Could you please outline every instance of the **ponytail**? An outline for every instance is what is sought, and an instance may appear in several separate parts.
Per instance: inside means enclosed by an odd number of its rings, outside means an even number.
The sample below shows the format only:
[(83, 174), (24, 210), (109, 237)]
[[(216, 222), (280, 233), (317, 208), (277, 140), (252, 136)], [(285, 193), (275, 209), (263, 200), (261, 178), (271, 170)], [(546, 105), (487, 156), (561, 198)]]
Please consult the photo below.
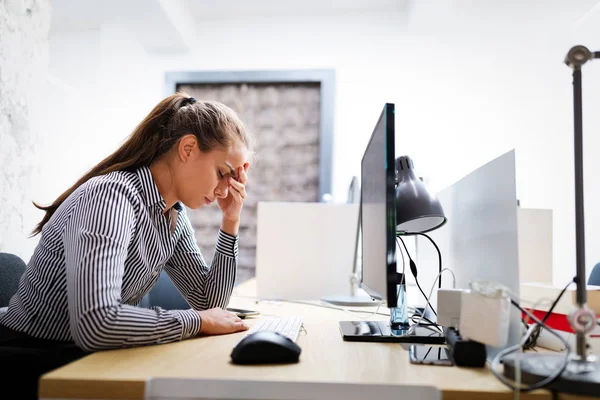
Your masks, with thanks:
[(92, 178), (119, 170), (132, 171), (144, 166), (149, 166), (168, 152), (179, 140), (183, 135), (193, 133), (197, 138), (201, 152), (207, 152), (217, 147), (228, 147), (236, 138), (241, 140), (251, 151), (252, 139), (247, 133), (243, 124), (234, 111), (220, 103), (208, 101), (204, 102), (197, 101), (188, 95), (177, 93), (164, 99), (142, 120), (129, 137), (115, 152), (107, 157), (91, 169), (72, 186), (63, 193), (51, 204), (47, 206), (41, 206), (33, 202), (34, 206), (45, 211), (45, 215), (32, 232), (32, 236), (39, 234), (44, 226), (64, 201), (80, 186)]

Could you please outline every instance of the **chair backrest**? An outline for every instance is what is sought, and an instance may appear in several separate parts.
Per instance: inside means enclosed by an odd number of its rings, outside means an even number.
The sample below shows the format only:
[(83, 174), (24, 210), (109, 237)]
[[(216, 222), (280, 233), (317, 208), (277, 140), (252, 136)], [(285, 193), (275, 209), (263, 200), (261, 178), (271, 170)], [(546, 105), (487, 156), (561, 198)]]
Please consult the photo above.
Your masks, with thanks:
[(26, 268), (26, 264), (22, 259), (15, 255), (7, 253), (0, 253), (0, 307), (7, 307), (10, 299), (13, 295), (17, 291), (20, 279)]
[(588, 279), (587, 285), (591, 285), (600, 286), (600, 263), (599, 263), (594, 266), (594, 267)]
[(142, 307), (148, 307), (157, 306), (168, 310), (183, 309), (191, 308), (184, 298), (166, 273), (162, 272), (156, 284), (143, 299), (140, 305)]

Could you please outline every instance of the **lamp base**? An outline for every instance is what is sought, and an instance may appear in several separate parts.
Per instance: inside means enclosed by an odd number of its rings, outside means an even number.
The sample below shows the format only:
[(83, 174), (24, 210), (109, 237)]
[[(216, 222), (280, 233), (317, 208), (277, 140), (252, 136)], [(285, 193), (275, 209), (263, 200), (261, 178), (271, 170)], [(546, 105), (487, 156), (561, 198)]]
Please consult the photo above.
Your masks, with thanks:
[[(566, 369), (558, 378), (545, 387), (557, 392), (588, 396), (597, 396), (600, 392), (600, 363), (597, 357), (590, 355), (586, 361), (581, 361), (578, 356), (574, 355), (570, 359)], [(521, 376), (521, 381), (526, 384), (534, 384), (556, 372), (563, 365), (565, 354), (538, 354), (523, 354), (519, 356), (519, 361)], [(510, 379), (514, 380), (515, 376), (515, 360), (514, 355), (508, 355), (503, 359), (504, 369), (504, 376)]]
[(335, 305), (344, 306), (367, 307), (380, 305), (378, 304), (380, 303), (367, 296), (338, 295), (336, 296), (325, 296), (320, 299), (323, 301)]

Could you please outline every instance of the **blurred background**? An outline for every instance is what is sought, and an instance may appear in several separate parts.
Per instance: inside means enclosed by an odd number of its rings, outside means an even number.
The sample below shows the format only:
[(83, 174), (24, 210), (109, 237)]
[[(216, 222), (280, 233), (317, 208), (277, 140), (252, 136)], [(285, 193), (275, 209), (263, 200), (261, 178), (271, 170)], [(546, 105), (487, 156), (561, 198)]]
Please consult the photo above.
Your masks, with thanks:
[[(220, 100), (238, 111), (258, 138), (258, 158), (250, 169), (249, 194), (241, 235), (239, 281), (253, 276), (257, 201), (269, 200), (346, 202), (352, 177), (360, 174), (360, 158), (385, 102), (396, 103), (396, 155), (410, 155), (420, 176), (435, 190), (441, 190), (474, 169), (510, 149), (516, 149), (518, 196), (521, 206), (554, 210), (553, 282), (563, 284), (570, 279), (575, 267), (573, 165), (573, 124), (571, 70), (562, 62), (568, 50), (577, 43), (600, 51), (600, 2), (596, 0), (355, 0), (340, 1), (196, 0), (0, 0), (0, 250), (15, 253), (28, 260), (39, 238), (27, 237), (42, 215), (30, 202), (50, 203), (96, 163), (116, 149), (158, 101), (179, 88), (199, 98)], [(600, 258), (600, 156), (600, 60), (583, 67), (585, 199), (588, 274)], [(210, 260), (220, 217), (216, 206), (191, 213), (199, 244)], [(307, 79), (317, 73), (323, 80)], [(295, 77), (283, 82), (281, 76)]]

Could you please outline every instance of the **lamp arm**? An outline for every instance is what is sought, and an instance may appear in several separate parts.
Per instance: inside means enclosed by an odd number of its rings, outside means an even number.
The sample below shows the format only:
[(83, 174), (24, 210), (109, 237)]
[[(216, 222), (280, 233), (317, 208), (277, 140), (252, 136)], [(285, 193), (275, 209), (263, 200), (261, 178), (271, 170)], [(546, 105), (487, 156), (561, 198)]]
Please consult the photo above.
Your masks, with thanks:
[(564, 61), (573, 71), (574, 140), (575, 199), (576, 269), (575, 281), (577, 286), (576, 297), (577, 307), (568, 318), (576, 334), (576, 340), (577, 354), (582, 362), (586, 361), (587, 356), (586, 333), (590, 329), (586, 327), (596, 324), (588, 324), (592, 318), (595, 322), (595, 314), (586, 308), (587, 294), (585, 278), (585, 234), (584, 215), (583, 158), (582, 107), (582, 83), (581, 66), (595, 58), (600, 58), (600, 51), (594, 52), (589, 51), (586, 47), (579, 45), (571, 48), (567, 54)]

